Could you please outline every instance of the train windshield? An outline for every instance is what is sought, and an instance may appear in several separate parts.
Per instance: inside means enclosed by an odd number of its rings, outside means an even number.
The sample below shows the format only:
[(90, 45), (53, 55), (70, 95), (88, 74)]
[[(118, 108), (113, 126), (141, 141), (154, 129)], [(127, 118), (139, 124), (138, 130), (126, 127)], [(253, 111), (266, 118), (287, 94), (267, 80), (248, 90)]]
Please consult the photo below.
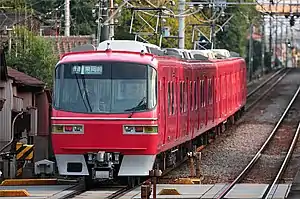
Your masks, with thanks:
[(59, 110), (83, 113), (126, 113), (144, 111), (152, 109), (156, 106), (157, 100), (157, 77), (156, 70), (151, 66), (134, 63), (108, 62), (98, 63), (100, 62), (92, 63), (77, 63), (71, 62), (73, 63), (61, 64), (56, 67), (55, 75), (54, 98), (54, 107)]

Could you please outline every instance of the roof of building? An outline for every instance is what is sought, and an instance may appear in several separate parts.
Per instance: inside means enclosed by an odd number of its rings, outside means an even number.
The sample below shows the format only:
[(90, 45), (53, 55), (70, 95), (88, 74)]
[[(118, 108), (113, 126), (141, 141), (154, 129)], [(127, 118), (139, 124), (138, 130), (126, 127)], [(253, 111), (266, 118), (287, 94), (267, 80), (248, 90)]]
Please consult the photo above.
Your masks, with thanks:
[(8, 68), (8, 76), (13, 79), (15, 83), (28, 86), (38, 87), (42, 87), (46, 84), (45, 83), (37, 79), (26, 74), (9, 67)]
[(74, 49), (74, 47), (86, 44), (94, 44), (95, 42), (93, 37), (89, 35), (84, 35), (82, 36), (44, 36), (45, 39), (48, 39), (54, 41), (53, 51), (58, 55), (59, 55), (70, 52), (73, 47)]

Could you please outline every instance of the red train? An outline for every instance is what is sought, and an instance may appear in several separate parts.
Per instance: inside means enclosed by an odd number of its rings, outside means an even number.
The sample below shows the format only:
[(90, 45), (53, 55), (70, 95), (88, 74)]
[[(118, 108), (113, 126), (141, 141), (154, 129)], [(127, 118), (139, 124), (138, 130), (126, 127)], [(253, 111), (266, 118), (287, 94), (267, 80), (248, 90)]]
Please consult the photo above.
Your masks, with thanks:
[[(186, 153), (208, 143), (211, 136), (218, 132), (224, 123), (242, 111), (246, 101), (246, 68), (244, 58), (231, 58), (215, 60), (194, 60), (181, 59), (167, 54), (155, 46), (133, 41), (116, 41), (106, 41), (100, 44), (98, 50), (68, 53), (63, 56), (57, 65), (55, 71), (54, 97), (52, 115), (52, 143), (58, 169), (60, 175), (79, 176), (85, 176), (89, 179), (111, 179), (123, 176), (133, 179), (148, 175), (149, 170), (155, 166), (163, 170), (173, 165), (185, 157)], [(103, 47), (110, 44), (107, 50), (103, 50)]]

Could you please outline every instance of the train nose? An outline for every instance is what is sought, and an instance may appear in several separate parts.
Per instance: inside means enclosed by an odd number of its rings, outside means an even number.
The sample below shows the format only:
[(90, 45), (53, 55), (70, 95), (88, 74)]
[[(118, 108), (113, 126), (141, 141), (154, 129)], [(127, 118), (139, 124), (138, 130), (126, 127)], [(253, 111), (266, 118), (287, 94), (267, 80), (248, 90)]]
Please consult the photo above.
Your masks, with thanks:
[(125, 124), (122, 122), (116, 123), (110, 122), (105, 123), (96, 121), (98, 122), (83, 122), (80, 124), (68, 124), (64, 125), (58, 124), (54, 124), (52, 128), (53, 129), (52, 138), (53, 140), (55, 153), (64, 154), (85, 154), (91, 152), (95, 153), (99, 151), (112, 152), (118, 152), (124, 154), (156, 154), (157, 150), (158, 129), (157, 125), (145, 125)]

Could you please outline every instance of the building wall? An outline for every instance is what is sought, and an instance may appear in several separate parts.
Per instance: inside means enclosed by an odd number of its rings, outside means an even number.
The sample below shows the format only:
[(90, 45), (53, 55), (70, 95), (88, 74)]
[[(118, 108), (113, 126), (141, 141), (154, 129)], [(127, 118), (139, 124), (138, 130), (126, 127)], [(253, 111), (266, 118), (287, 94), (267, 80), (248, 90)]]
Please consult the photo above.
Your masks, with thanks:
[(2, 148), (5, 144), (9, 142), (11, 138), (11, 111), (13, 104), (13, 95), (12, 82), (14, 82), (10, 79), (6, 82), (2, 82), (2, 85), (4, 85), (4, 88), (0, 88), (0, 97), (6, 99), (3, 109), (0, 112), (0, 147)]
[(31, 107), (33, 105), (32, 98), (32, 93), (28, 92), (19, 92), (18, 91), (17, 96), (23, 98), (23, 107), (24, 109), (28, 107)]

